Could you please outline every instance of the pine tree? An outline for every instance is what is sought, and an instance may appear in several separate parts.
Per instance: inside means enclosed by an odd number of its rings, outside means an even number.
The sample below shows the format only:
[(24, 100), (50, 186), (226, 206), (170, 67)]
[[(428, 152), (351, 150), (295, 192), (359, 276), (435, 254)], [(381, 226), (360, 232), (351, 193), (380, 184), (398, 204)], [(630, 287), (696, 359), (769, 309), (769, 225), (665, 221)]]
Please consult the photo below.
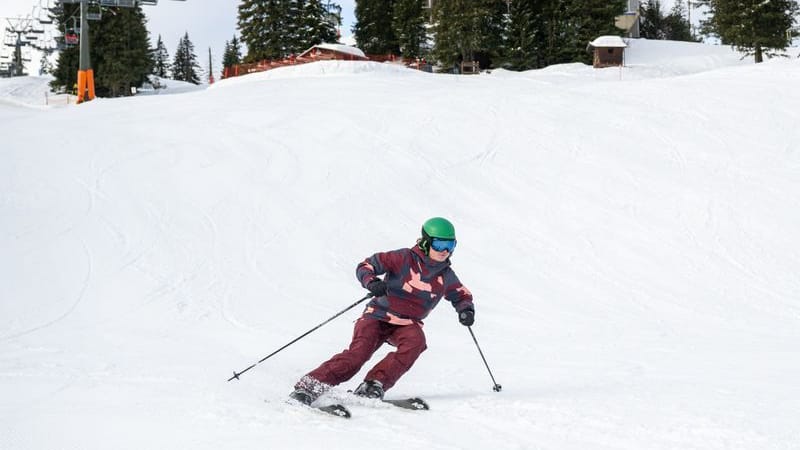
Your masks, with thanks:
[(400, 44), (392, 26), (392, 20), (395, 0), (358, 0), (355, 6), (355, 14), (356, 22), (352, 29), (358, 47), (368, 54), (400, 54)]
[[(291, 49), (292, 53), (299, 53), (315, 45), (323, 43), (333, 43), (338, 41), (337, 28), (342, 18), (334, 13), (330, 13), (326, 6), (319, 0), (299, 0), (299, 6), (296, 16), (292, 17), (294, 27), (297, 31), (296, 39), (293, 40), (293, 44)], [(336, 9), (339, 5), (331, 4), (331, 8)]]
[(660, 0), (652, 0), (641, 3), (640, 8), (639, 29), (641, 38), (657, 40), (666, 39), (665, 34), (665, 30), (664, 17)]
[[(131, 87), (140, 87), (146, 80), (152, 69), (153, 64), (145, 17), (140, 6), (132, 8), (103, 8), (102, 20), (90, 22), (90, 31), (80, 38), (90, 38), (90, 57), (94, 73), (96, 93), (99, 97), (132, 95)], [(78, 46), (67, 48), (60, 52), (56, 69), (53, 73), (55, 78), (51, 84), (54, 89), (66, 88), (71, 89), (76, 83), (79, 55)], [(64, 4), (56, 18), (59, 28), (71, 27), (72, 21), (67, 19), (78, 13), (79, 4)]]
[(792, 34), (791, 30), (796, 20), (795, 17), (798, 12), (798, 3), (794, 0), (706, 0), (701, 3), (708, 7), (708, 18), (702, 22), (703, 34), (718, 36), (723, 44), (730, 45), (741, 51), (753, 56), (756, 63), (763, 62), (764, 54), (768, 57), (776, 56), (785, 50), (791, 43)]
[(173, 79), (180, 81), (184, 81), (195, 84), (200, 84), (200, 78), (198, 74), (200, 66), (197, 60), (197, 56), (194, 51), (194, 45), (189, 38), (188, 31), (180, 41), (176, 49), (175, 56), (172, 65), (172, 73)]
[(225, 51), (223, 57), (223, 67), (225, 68), (232, 67), (236, 65), (241, 64), (242, 60), (240, 42), (235, 34), (230, 42), (226, 41), (225, 46)]
[(666, 34), (665, 38), (668, 40), (679, 41), (696, 42), (698, 41), (693, 35), (690, 23), (688, 19), (682, 2), (676, 2), (668, 15), (664, 18)]
[(393, 31), (398, 40), (399, 49), (402, 56), (410, 58), (414, 58), (423, 56), (427, 45), (427, 33), (425, 23), (426, 19), (425, 12), (423, 8), (423, 0), (395, 0), (392, 22)]
[(533, 9), (535, 0), (518, 0), (512, 2), (510, 11), (508, 41), (508, 53), (505, 66), (512, 70), (525, 70), (536, 68), (536, 30), (532, 26), (534, 10)]
[(507, 67), (518, 70), (524, 70), (545, 67), (554, 64), (578, 62), (591, 63), (591, 54), (585, 50), (587, 43), (602, 35), (618, 35), (622, 32), (614, 26), (616, 16), (624, 12), (626, 5), (624, 0), (512, 0), (510, 7), (510, 21), (505, 62)]
[(238, 25), (241, 32), (242, 41), (246, 44), (248, 52), (245, 58), (245, 62), (254, 62), (266, 59), (281, 59), (290, 53), (287, 47), (291, 46), (290, 38), (296, 31), (290, 28), (292, 21), (286, 19), (290, 17), (291, 0), (242, 0), (239, 7), (238, 18)]
[(41, 76), (49, 74), (54, 71), (54, 67), (50, 59), (50, 52), (43, 52), (40, 59), (40, 66), (39, 75)]
[(586, 51), (586, 45), (600, 35), (618, 35), (622, 33), (614, 24), (616, 17), (624, 12), (626, 5), (625, 0), (545, 0), (536, 21), (536, 26), (545, 31), (539, 44), (540, 62), (541, 66), (556, 64), (578, 62), (590, 64), (592, 60), (591, 54)]
[(161, 34), (158, 38), (156, 47), (153, 51), (153, 58), (154, 62), (153, 69), (153, 75), (163, 78), (167, 78), (170, 70), (169, 55), (166, 47), (162, 40)]
[(482, 67), (490, 67), (492, 57), (502, 56), (503, 50), (503, 43), (505, 38), (508, 4), (505, 0), (438, 0), (435, 5), (433, 13), (435, 44), (433, 52), (437, 60), (445, 67), (450, 67), (461, 61), (471, 61), (480, 60)]
[(665, 16), (662, 11), (660, 0), (652, 0), (641, 4), (640, 9), (640, 36), (644, 38), (651, 39), (671, 40), (680, 41), (696, 41), (692, 35), (691, 28), (688, 20), (685, 16), (685, 10), (682, 2), (675, 3), (669, 14)]

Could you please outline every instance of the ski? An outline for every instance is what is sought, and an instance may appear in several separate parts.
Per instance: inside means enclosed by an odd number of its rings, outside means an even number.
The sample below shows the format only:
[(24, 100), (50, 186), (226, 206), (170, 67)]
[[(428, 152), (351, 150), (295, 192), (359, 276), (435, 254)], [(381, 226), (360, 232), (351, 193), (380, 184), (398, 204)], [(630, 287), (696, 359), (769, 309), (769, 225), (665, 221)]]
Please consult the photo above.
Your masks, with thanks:
[[(419, 397), (408, 397), (410, 398), (398, 399), (374, 399), (400, 408), (412, 410), (429, 410), (430, 408), (426, 401)], [(351, 390), (346, 391), (357, 398), (368, 399), (368, 397), (358, 396)]]
[(298, 406), (315, 410), (332, 415), (343, 418), (350, 418), (351, 414), (349, 410), (343, 405), (337, 403), (323, 406), (319, 406), (309, 405), (298, 400), (293, 398), (289, 398), (286, 403), (294, 406)]
[(430, 410), (429, 405), (422, 399), (418, 397), (411, 397), (413, 398), (399, 399), (389, 399), (381, 400), (384, 402), (400, 408), (412, 410)]
[(348, 409), (344, 406), (340, 404), (331, 404), (333, 405), (319, 406), (309, 406), (309, 407), (338, 417), (345, 418), (350, 418), (351, 414)]

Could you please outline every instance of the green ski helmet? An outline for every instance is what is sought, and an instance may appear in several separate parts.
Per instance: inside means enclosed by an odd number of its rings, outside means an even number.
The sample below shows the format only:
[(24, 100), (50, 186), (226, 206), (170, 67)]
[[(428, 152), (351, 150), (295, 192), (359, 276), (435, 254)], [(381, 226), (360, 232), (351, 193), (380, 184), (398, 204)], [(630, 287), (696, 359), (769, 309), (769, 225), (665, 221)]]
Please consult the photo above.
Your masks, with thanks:
[(456, 238), (454, 226), (449, 220), (441, 217), (434, 217), (426, 221), (422, 226), (421, 232), (422, 236), (418, 245), (423, 252), (428, 256), (431, 245), (434, 240), (441, 241), (452, 241), (447, 247), (451, 254), (455, 247)]

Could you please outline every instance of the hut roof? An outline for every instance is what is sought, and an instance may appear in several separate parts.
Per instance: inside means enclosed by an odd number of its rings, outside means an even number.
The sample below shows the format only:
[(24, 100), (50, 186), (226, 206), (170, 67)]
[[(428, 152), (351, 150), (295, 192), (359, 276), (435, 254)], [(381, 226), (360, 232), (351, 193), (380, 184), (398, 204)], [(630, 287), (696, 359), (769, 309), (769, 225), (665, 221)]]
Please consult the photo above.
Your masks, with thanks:
[(345, 53), (361, 58), (366, 59), (366, 56), (363, 51), (355, 47), (342, 44), (322, 43), (313, 46), (307, 50), (303, 52), (300, 56), (304, 56), (316, 48), (329, 50), (341, 53)]
[(612, 47), (619, 48), (623, 48), (628, 47), (620, 36), (607, 35), (609, 36), (601, 36), (597, 38), (593, 41), (589, 43), (587, 48), (607, 48)]

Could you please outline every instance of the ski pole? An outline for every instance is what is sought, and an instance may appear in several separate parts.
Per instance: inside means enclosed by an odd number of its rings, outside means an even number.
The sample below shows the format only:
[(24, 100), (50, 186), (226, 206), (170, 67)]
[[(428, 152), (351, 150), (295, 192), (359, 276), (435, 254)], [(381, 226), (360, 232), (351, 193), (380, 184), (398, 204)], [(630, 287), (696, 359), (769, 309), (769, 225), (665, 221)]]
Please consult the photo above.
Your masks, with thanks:
[(469, 325), (468, 329), (484, 363), (494, 384), (493, 389), (495, 392), (499, 392), (502, 390), (502, 386), (497, 383), (494, 378), (488, 364), (478, 343), (474, 333)]
[(263, 362), (311, 333), (339, 316), (353, 308), (363, 301), (374, 296), (370, 293), (365, 296), (354, 303), (318, 325), (310, 330), (291, 341), (245, 369), (239, 372), (234, 371), (232, 377), (227, 380), (228, 381), (235, 379), (239, 379), (240, 375), (248, 371), (257, 365)]

